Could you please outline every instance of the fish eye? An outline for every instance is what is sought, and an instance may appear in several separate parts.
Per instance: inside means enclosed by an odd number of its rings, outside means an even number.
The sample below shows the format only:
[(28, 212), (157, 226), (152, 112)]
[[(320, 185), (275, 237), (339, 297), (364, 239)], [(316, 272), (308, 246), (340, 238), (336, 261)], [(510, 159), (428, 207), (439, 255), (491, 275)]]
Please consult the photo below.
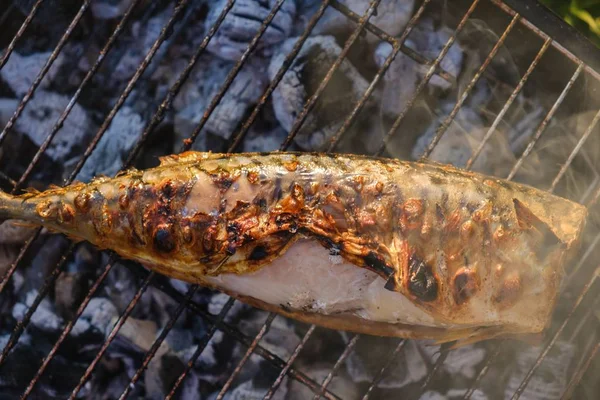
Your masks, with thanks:
[(438, 283), (430, 266), (426, 264), (423, 260), (414, 255), (410, 257), (409, 264), (408, 289), (415, 296), (420, 300), (428, 302), (433, 301), (437, 298), (438, 290)]

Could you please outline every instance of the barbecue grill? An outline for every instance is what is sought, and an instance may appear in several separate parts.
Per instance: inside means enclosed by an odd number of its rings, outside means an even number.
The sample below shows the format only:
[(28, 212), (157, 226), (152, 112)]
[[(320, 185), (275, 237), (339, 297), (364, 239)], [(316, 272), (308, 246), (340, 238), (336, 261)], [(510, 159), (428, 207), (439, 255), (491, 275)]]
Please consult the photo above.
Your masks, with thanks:
[[(490, 341), (481, 345), (485, 355), (460, 392), (447, 398), (487, 398), (479, 388), (487, 381), (509, 376), (518, 352), (531, 351), (533, 355), (521, 362), (523, 373), (499, 390), (508, 398), (533, 398), (527, 387), (547, 365), (558, 344), (571, 345), (572, 360), (563, 371), (564, 386), (555, 398), (594, 398), (600, 388), (594, 376), (599, 366), (600, 324), (598, 312), (599, 270), (596, 260), (600, 236), (595, 217), (600, 190), (600, 178), (595, 173), (594, 146), (600, 112), (600, 50), (534, 0), (483, 0), (447, 2), (430, 0), (417, 1), (403, 31), (393, 36), (373, 21), (383, 0), (372, 0), (361, 14), (339, 0), (325, 0), (314, 6), (303, 30), (257, 99), (224, 145), (230, 151), (239, 151), (244, 140), (266, 108), (271, 107), (271, 97), (325, 13), (336, 13), (352, 23), (352, 30), (337, 37), (342, 48), (297, 113), (279, 148), (283, 150), (291, 147), (345, 60), (358, 57), (353, 53), (362, 41), (373, 40), (389, 43), (389, 50), (360, 97), (347, 106), (348, 111), (327, 141), (325, 151), (335, 151), (344, 145), (345, 135), (357, 136), (356, 127), (385, 81), (386, 74), (400, 55), (411, 58), (422, 72), (412, 95), (381, 130), (374, 155), (409, 157), (398, 149), (409, 134), (411, 117), (433, 78), (458, 88), (456, 99), (432, 132), (420, 156), (431, 157), (483, 77), (488, 77), (495, 58), (507, 50), (520, 60), (518, 79), (495, 83), (510, 87), (509, 96), (499, 100), (486, 130), (463, 166), (468, 169), (476, 167), (486, 145), (504, 124), (521, 95), (530, 86), (540, 91), (532, 96), (545, 110), (504, 178), (526, 180), (520, 173), (537, 150), (546, 148), (550, 127), (561, 124), (561, 114), (584, 114), (572, 139), (557, 142), (567, 152), (552, 166), (550, 179), (537, 186), (590, 206), (590, 219), (579, 258), (570, 266), (552, 325), (539, 347), (507, 341)], [(162, 356), (167, 338), (183, 313), (201, 321), (206, 330), (164, 393), (171, 399), (182, 395), (186, 380), (195, 371), (196, 363), (217, 333), (239, 343), (245, 349), (223, 367), (225, 371), (214, 384), (217, 399), (227, 398), (240, 384), (246, 366), (256, 357), (271, 373), (261, 398), (279, 398), (283, 386), (294, 382), (306, 387), (315, 398), (339, 399), (345, 396), (330, 385), (365, 340), (373, 351), (384, 350), (367, 382), (352, 388), (361, 392), (351, 398), (435, 398), (431, 391), (450, 387), (451, 378), (443, 366), (459, 351), (443, 345), (428, 366), (424, 377), (405, 389), (380, 388), (380, 384), (411, 344), (410, 340), (370, 338), (344, 333), (341, 348), (316, 350), (331, 362), (320, 380), (298, 363), (312, 343), (331, 331), (295, 323), (301, 337), (285, 358), (263, 342), (276, 321), (284, 318), (256, 310), (262, 322), (256, 331), (244, 330), (227, 318), (237, 304), (229, 298), (216, 313), (196, 300), (203, 289), (193, 285), (181, 289), (155, 273), (110, 254), (85, 287), (69, 318), (65, 318), (55, 335), (50, 335), (40, 358), (26, 361), (35, 367), (31, 376), (17, 376), (24, 361), (18, 347), (45, 298), (57, 298), (57, 285), (75, 254), (78, 244), (58, 245), (43, 241), (48, 236), (38, 228), (3, 273), (0, 283), (1, 302), (9, 302), (19, 270), (26, 269), (39, 251), (58, 261), (46, 271), (37, 271), (39, 286), (18, 317), (1, 319), (7, 333), (1, 341), (0, 382), (9, 398), (47, 396), (39, 387), (55, 384), (69, 374), (56, 368), (55, 359), (67, 347), (78, 320), (107, 283), (108, 276), (125, 267), (135, 273), (137, 292), (124, 303), (116, 320), (87, 361), (65, 392), (72, 398), (98, 395), (89, 392), (111, 346), (150, 287), (163, 294), (175, 305), (142, 356), (136, 358), (127, 382), (122, 382), (121, 398), (138, 393), (152, 360)], [(123, 87), (113, 89), (96, 132), (80, 148), (67, 176), (65, 185), (76, 179), (123, 107), (135, 107), (136, 102), (150, 105), (153, 113), (138, 134), (121, 169), (137, 165), (144, 154), (156, 155), (157, 133), (198, 63), (235, 8), (236, 1), (227, 1), (191, 54), (156, 104), (139, 96), (139, 88), (147, 85), (169, 49), (206, 9), (203, 1), (179, 0), (171, 7), (158, 36), (139, 60)], [(114, 21), (104, 47), (95, 52), (64, 109), (31, 154), (21, 154), (30, 160), (18, 174), (3, 160), (0, 170), (3, 189), (15, 193), (30, 185), (46, 155), (72, 112), (105, 63), (111, 63), (114, 44), (130, 33), (133, 17), (144, 20), (161, 2), (132, 1), (128, 7)], [(58, 40), (26, 90), (18, 96), (17, 106), (0, 133), (0, 147), (5, 158), (11, 150), (10, 141), (18, 124), (44, 86), (44, 81), (75, 34), (82, 43), (93, 33), (85, 21), (94, 2), (84, 0), (56, 21), (68, 15)], [(237, 56), (192, 129), (177, 151), (191, 150), (215, 111), (256, 51), (289, 0), (267, 1), (270, 10)], [(14, 36), (3, 40), (0, 68), (6, 68), (25, 39), (36, 35), (36, 23), (50, 23), (57, 1), (39, 0), (22, 7), (26, 12), (16, 25), (9, 22), (21, 15), (14, 5), (7, 7), (1, 21)], [(456, 77), (443, 61), (475, 21), (484, 21), (490, 34), (480, 36), (489, 46), (480, 63), (469, 72)], [(421, 53), (408, 44), (411, 34), (430, 11), (439, 7), (452, 31), (436, 56)]]

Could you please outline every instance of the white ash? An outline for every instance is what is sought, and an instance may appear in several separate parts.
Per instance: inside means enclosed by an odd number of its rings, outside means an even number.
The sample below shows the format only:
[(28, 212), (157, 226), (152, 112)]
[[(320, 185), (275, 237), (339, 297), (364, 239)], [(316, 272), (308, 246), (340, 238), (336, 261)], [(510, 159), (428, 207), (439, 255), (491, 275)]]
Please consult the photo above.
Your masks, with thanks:
[[(291, 67), (284, 75), (281, 81), (273, 93), (273, 102), (275, 114), (281, 125), (289, 132), (308, 98), (313, 95), (332, 64), (340, 53), (341, 49), (332, 36), (315, 36), (307, 39)], [(360, 73), (348, 60), (344, 59), (328, 84), (314, 108), (308, 115), (302, 127), (295, 137), (295, 141), (303, 150), (323, 150), (354, 106), (367, 89), (368, 83)], [(287, 40), (273, 57), (269, 66), (269, 76), (272, 80), (285, 58), (286, 54), (290, 52), (298, 38), (292, 38)]]
[[(333, 377), (327, 388), (331, 392), (335, 394), (340, 398), (346, 400), (356, 400), (362, 397), (358, 387), (341, 368)], [(333, 368), (333, 364), (319, 362), (311, 365), (298, 365), (297, 369), (304, 372), (317, 383), (321, 384)], [(296, 400), (311, 399), (314, 395), (313, 391), (303, 384), (292, 378), (289, 383), (289, 400)]]
[[(574, 344), (563, 341), (557, 341), (548, 354), (543, 362), (535, 372), (521, 396), (525, 400), (547, 400), (560, 399), (567, 385), (567, 374), (575, 353), (576, 348)], [(508, 399), (514, 394), (529, 370), (538, 357), (542, 347), (538, 346), (524, 349), (516, 354), (516, 365), (505, 388), (505, 395)]]
[(109, 299), (102, 297), (95, 298), (92, 298), (73, 328), (72, 333), (73, 335), (77, 336), (91, 329), (95, 330), (103, 335), (108, 336), (112, 328), (112, 324), (118, 316), (118, 311)]
[[(34, 313), (31, 318), (31, 324), (38, 329), (48, 333), (55, 332), (61, 328), (63, 324), (63, 319), (56, 315), (56, 314), (52, 304), (48, 298), (44, 298)], [(33, 290), (27, 293), (25, 303), (17, 303), (13, 308), (12, 314), (14, 319), (22, 320), (38, 294), (37, 290)]]
[(144, 127), (145, 122), (140, 115), (134, 112), (131, 108), (124, 106), (119, 110), (108, 129), (103, 135), (94, 151), (86, 161), (82, 169), (78, 175), (79, 180), (86, 182), (95, 176), (101, 175), (112, 176), (121, 169), (126, 158), (136, 142)]
[[(69, 103), (70, 97), (42, 90), (37, 90), (35, 95), (28, 103), (19, 119), (15, 122), (14, 129), (24, 135), (28, 136), (37, 146), (41, 146), (63, 112)], [(53, 159), (59, 161), (64, 161), (79, 146), (83, 143), (90, 132), (92, 125), (85, 109), (78, 104), (75, 104), (61, 128), (52, 141), (45, 153)], [(0, 102), (0, 107), (10, 105), (11, 101)], [(7, 112), (1, 111), (0, 116), (4, 117)], [(8, 121), (2, 120), (3, 126)]]
[[(211, 40), (207, 48), (212, 53), (226, 60), (237, 61), (244, 52), (277, 1), (273, 0), (238, 0), (234, 5), (224, 20), (219, 29)], [(257, 45), (257, 49), (268, 55), (274, 45), (286, 39), (290, 33), (296, 13), (296, 5), (295, 0), (285, 1), (265, 31)], [(213, 26), (228, 0), (220, 0), (212, 3), (207, 19), (206, 26)]]
[[(19, 98), (25, 95), (29, 90), (33, 82), (51, 55), (51, 52), (40, 52), (25, 56), (21, 56), (18, 52), (13, 51), (8, 61), (0, 71), (0, 76)], [(35, 97), (38, 97), (40, 89), (47, 89), (51, 84), (60, 69), (60, 67), (65, 60), (63, 55), (60, 53), (44, 77), (35, 93)]]
[[(378, 6), (376, 14), (372, 15), (369, 22), (381, 29), (391, 36), (395, 36), (399, 34), (403, 31), (411, 16), (414, 6), (414, 0), (382, 0)], [(356, 29), (357, 24), (341, 13), (329, 7), (315, 28), (313, 34), (317, 35), (322, 34), (336, 34), (350, 33)], [(370, 2), (362, 0), (342, 0), (341, 3), (360, 16), (364, 15), (369, 8)], [(309, 13), (311, 16), (318, 8), (321, 2), (311, 2), (315, 3)], [(366, 39), (371, 42), (378, 40), (376, 36), (369, 32)]]
[[(260, 98), (267, 84), (264, 68), (249, 63), (238, 74), (222, 99), (211, 115), (204, 127), (205, 131), (228, 140), (241, 122), (250, 106)], [(209, 93), (201, 93), (207, 88), (200, 88), (200, 96), (189, 102), (188, 106), (178, 112), (175, 118), (175, 128), (179, 137), (186, 138), (190, 136), (199, 123), (214, 96), (220, 88), (220, 84), (212, 88)], [(216, 62), (209, 65), (220, 70), (223, 64)], [(205, 72), (209, 74), (210, 70)]]

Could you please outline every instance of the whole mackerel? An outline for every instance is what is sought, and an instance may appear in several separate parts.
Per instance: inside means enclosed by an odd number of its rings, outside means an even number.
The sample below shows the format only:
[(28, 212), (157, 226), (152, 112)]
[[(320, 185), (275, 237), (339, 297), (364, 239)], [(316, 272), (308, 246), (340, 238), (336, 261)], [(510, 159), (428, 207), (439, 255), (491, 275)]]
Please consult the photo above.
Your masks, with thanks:
[(461, 340), (462, 344), (494, 337), (540, 333), (548, 326), (564, 273), (563, 268), (577, 248), (587, 214), (584, 206), (530, 187), (438, 164), (408, 162), (359, 156), (298, 153), (224, 154), (188, 152), (161, 158), (159, 167), (141, 171), (131, 169), (113, 178), (97, 178), (88, 184), (76, 183), (66, 187), (16, 196), (0, 193), (0, 218), (24, 220), (113, 251), (170, 277), (215, 288), (258, 307), (321, 326), (376, 335), (434, 339), (438, 341)]

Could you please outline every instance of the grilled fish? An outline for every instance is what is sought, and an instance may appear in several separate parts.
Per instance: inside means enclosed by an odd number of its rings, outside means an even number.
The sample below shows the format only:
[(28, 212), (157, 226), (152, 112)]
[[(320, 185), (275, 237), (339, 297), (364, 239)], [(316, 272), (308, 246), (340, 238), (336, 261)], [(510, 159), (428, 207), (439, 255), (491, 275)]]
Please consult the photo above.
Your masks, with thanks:
[(548, 325), (564, 273), (563, 268), (575, 251), (588, 214), (584, 206), (530, 187), (434, 163), (416, 163), (360, 156), (298, 153), (224, 154), (190, 152), (162, 157), (160, 166), (143, 171), (131, 169), (112, 178), (100, 177), (87, 184), (77, 182), (66, 187), (16, 196), (0, 193), (0, 218), (25, 220), (114, 251), (166, 276), (218, 289), (252, 305), (300, 320), (331, 328), (376, 335), (466, 342), (539, 333)]

